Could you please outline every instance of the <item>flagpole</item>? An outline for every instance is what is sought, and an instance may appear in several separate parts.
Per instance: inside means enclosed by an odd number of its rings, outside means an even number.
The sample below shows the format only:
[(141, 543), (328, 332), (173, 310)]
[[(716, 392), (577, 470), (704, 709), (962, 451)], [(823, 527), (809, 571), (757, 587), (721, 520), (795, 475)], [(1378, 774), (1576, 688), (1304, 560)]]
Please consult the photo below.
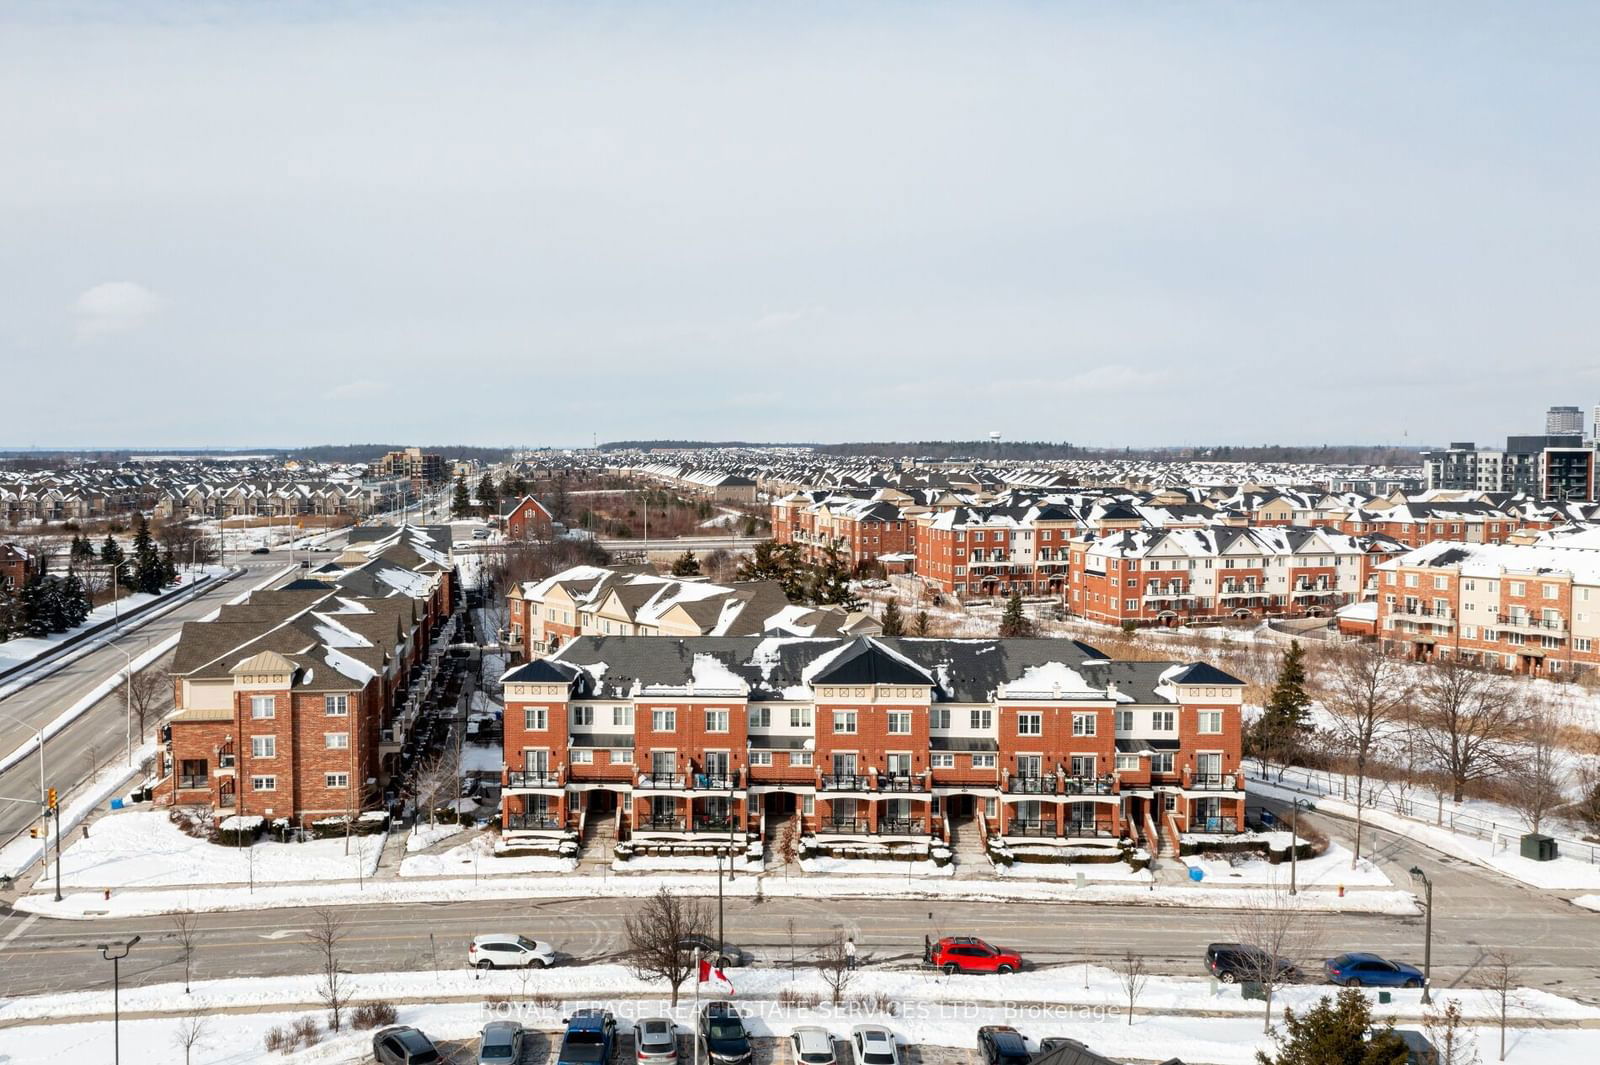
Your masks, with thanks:
[(699, 1002), (699, 993), (701, 981), (700, 964), (700, 951), (697, 946), (693, 952), (693, 969), (695, 981), (694, 1006), (691, 1029), (693, 1033), (694, 1045), (693, 1065), (699, 1065), (700, 1061)]

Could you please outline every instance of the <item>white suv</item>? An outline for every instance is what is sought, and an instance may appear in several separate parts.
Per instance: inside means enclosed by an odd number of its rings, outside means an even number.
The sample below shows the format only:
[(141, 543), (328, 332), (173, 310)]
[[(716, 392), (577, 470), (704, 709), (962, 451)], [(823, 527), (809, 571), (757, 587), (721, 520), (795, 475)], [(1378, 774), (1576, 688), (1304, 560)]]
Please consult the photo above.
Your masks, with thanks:
[(484, 934), (474, 938), (468, 948), (468, 966), (480, 969), (531, 967), (545, 968), (555, 964), (555, 953), (548, 943), (531, 939), (517, 934)]

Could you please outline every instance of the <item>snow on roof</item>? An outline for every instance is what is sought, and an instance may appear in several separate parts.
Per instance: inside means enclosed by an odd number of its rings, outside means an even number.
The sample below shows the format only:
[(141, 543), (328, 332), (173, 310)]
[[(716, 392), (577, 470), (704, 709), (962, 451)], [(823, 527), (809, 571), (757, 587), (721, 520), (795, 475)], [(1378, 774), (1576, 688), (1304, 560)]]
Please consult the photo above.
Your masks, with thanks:
[(1376, 599), (1362, 602), (1352, 603), (1335, 610), (1336, 617), (1357, 621), (1376, 621), (1378, 614), (1378, 604)]
[(376, 676), (376, 672), (368, 666), (330, 646), (326, 649), (324, 660), (327, 664), (343, 676), (364, 685)]
[(693, 657), (691, 671), (691, 681), (694, 691), (699, 694), (707, 694), (713, 692), (730, 692), (743, 695), (749, 691), (748, 686), (743, 678), (734, 673), (718, 658), (710, 654), (696, 653)]
[(813, 611), (813, 607), (791, 604), (765, 619), (763, 623), (763, 631), (782, 631), (789, 632), (801, 637), (809, 636), (815, 633), (816, 625), (804, 623), (803, 619)]
[(313, 630), (320, 641), (331, 647), (369, 647), (373, 645), (366, 638), (336, 622), (328, 615), (316, 613), (314, 619)]
[(1031, 695), (1054, 696), (1064, 692), (1097, 692), (1101, 690), (1092, 685), (1076, 670), (1060, 662), (1051, 661), (1043, 664), (1028, 667), (1017, 679), (1003, 685), (1004, 696), (1015, 698)]

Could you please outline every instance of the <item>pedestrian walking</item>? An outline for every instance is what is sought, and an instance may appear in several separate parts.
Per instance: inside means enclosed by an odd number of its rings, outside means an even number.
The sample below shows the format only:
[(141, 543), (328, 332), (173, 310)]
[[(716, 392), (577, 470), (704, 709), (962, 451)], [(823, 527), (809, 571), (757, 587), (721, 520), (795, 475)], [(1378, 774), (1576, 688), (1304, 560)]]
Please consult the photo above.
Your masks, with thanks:
[(846, 962), (848, 970), (855, 970), (857, 967), (857, 949), (852, 937), (847, 937), (844, 948), (846, 957)]

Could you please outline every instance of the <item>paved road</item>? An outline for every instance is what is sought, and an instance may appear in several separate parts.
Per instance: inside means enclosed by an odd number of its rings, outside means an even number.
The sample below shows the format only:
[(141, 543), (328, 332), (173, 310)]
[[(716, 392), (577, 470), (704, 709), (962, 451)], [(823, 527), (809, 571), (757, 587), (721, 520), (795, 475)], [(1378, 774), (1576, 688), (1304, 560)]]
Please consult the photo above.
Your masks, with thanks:
[[(184, 622), (204, 617), (287, 564), (288, 554), (281, 552), (245, 558), (243, 575), (231, 581), (221, 582), (167, 613), (127, 632), (121, 639), (72, 661), (57, 671), (0, 700), (0, 751), (6, 755), (29, 743), (35, 733), (10, 719), (19, 718), (41, 729), (115, 672), (126, 668), (127, 659), (119, 648), (133, 655), (177, 632)], [(46, 785), (58, 788), (64, 799), (89, 773), (89, 751), (92, 745), (101, 764), (124, 755), (126, 748), (125, 700), (113, 692), (45, 743)], [(38, 759), (32, 755), (0, 774), (0, 797), (31, 798), (38, 794)], [(34, 808), (20, 803), (0, 803), (0, 844), (27, 828), (36, 815)]]
[[(1055, 965), (1084, 960), (1111, 961), (1130, 948), (1144, 954), (1157, 972), (1197, 974), (1206, 943), (1230, 937), (1234, 915), (1227, 912), (1113, 905), (987, 904), (904, 901), (770, 899), (760, 904), (744, 897), (726, 902), (727, 941), (755, 954), (760, 964), (787, 964), (792, 920), (798, 956), (841, 926), (854, 934), (868, 965), (910, 965), (920, 953), (923, 936), (973, 931), (1021, 950), (1033, 965)], [(1490, 949), (1507, 948), (1520, 952), (1528, 983), (1600, 1003), (1600, 964), (1593, 947), (1600, 917), (1472, 866), (1435, 856), (1398, 837), (1379, 832), (1375, 856), (1400, 883), (1413, 863), (1435, 880), (1435, 984), (1473, 983), (1473, 969)], [(476, 933), (507, 928), (549, 939), (561, 952), (582, 961), (616, 960), (622, 941), (622, 918), (636, 909), (638, 900), (601, 898), (349, 907), (348, 963), (356, 972), (433, 968), (435, 944), (441, 968), (464, 964), (465, 943)], [(95, 943), (136, 933), (144, 937), (122, 979), (141, 984), (182, 978), (170, 918), (71, 923), (0, 912), (0, 995), (104, 987), (109, 975), (96, 961)], [(311, 917), (304, 909), (201, 915), (195, 977), (264, 976), (310, 972), (316, 960), (302, 933)], [(1318, 917), (1326, 950), (1368, 949), (1420, 963), (1422, 956), (1422, 919), (1357, 915)], [(1331, 820), (1321, 822), (1330, 835), (1343, 835), (1343, 826)]]

